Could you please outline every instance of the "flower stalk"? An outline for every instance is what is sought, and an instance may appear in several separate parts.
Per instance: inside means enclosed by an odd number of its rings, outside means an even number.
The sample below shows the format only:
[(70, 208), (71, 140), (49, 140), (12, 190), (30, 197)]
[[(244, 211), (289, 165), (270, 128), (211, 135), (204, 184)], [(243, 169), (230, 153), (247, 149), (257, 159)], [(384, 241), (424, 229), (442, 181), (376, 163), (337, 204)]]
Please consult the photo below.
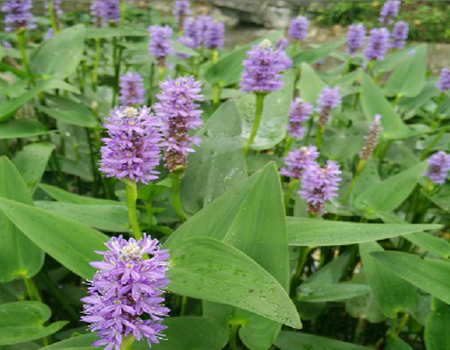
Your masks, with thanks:
[(253, 143), (258, 131), (260, 125), (264, 107), (264, 100), (266, 96), (266, 94), (260, 93), (256, 93), (256, 105), (255, 118), (254, 118), (252, 130), (249, 138), (244, 148), (244, 155), (247, 155)]

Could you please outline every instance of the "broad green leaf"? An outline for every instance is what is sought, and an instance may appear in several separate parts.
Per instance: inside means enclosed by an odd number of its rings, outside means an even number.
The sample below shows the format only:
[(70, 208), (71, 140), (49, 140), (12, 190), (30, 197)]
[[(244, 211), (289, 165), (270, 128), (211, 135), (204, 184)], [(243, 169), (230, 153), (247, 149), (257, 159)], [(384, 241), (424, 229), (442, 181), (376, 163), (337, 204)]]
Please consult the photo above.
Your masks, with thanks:
[(294, 246), (325, 246), (344, 245), (371, 242), (404, 235), (412, 233), (442, 228), (440, 225), (428, 224), (378, 224), (342, 222), (302, 218), (287, 217), (287, 227), (289, 239), (289, 245)]
[(90, 346), (99, 339), (94, 332), (90, 334), (77, 336), (50, 345), (42, 348), (39, 350), (58, 350), (63, 349), (70, 350), (74, 349), (81, 350), (96, 349)]
[[(283, 88), (277, 91), (271, 93), (264, 99), (264, 109), (261, 119), (261, 123), (254, 141), (251, 148), (255, 150), (263, 150), (271, 148), (283, 140), (286, 135), (286, 128), (288, 121), (289, 110), (292, 100), (294, 79), (293, 72), (285, 74), (284, 81), (285, 83)], [(243, 120), (243, 138), (248, 139), (252, 130), (256, 107), (256, 98), (254, 94), (248, 94), (236, 100), (236, 104)]]
[(171, 270), (171, 282), (168, 287), (171, 292), (195, 298), (232, 305), (268, 318), (280, 323), (296, 328), (301, 327), (300, 319), (294, 305), (283, 288), (274, 277), (249, 257), (237, 249), (227, 244), (208, 237), (197, 237), (185, 240), (182, 245), (175, 245), (170, 250), (173, 266)]
[(357, 198), (370, 187), (377, 184), (381, 182), (381, 180), (378, 173), (378, 169), (376, 160), (372, 158), (372, 159), (368, 160), (364, 167), (364, 168), (356, 182), (354, 187), (351, 192), (350, 196), (352, 204), (356, 198)]
[(48, 77), (48, 76), (61, 79), (65, 79), (74, 73), (83, 57), (84, 49), (85, 27), (82, 25), (75, 26), (66, 28), (48, 40), (44, 41), (31, 56), (30, 63), (33, 72), (42, 76)]
[(141, 30), (132, 29), (128, 28), (121, 28), (106, 27), (102, 28), (89, 28), (85, 30), (85, 35), (86, 39), (108, 39), (116, 37), (144, 37), (148, 36), (148, 32)]
[(413, 350), (413, 348), (407, 343), (399, 337), (394, 337), (389, 343), (388, 349), (391, 350)]
[(21, 343), (42, 338), (50, 335), (58, 331), (69, 322), (64, 321), (56, 322), (45, 327), (44, 324), (51, 316), (51, 311), (46, 305), (39, 302), (31, 301), (19, 301), (0, 305), (0, 345), (9, 345)]
[(368, 212), (379, 211), (384, 211), (388, 212), (394, 210), (398, 207), (408, 198), (427, 169), (427, 162), (422, 162), (406, 170), (370, 187), (355, 200), (355, 206)]
[[(39, 272), (44, 262), (44, 255), (42, 251), (14, 225), (6, 215), (0, 211), (0, 274), (0, 282), (9, 282), (20, 276), (30, 278)], [(5, 198), (31, 205), (33, 202), (29, 191), (25, 183), (17, 170), (11, 161), (5, 157), (0, 157), (0, 200)]]
[(51, 154), (55, 148), (55, 145), (48, 143), (35, 143), (26, 145), (22, 150), (17, 153), (13, 160), (17, 168), (21, 174), (31, 193), (33, 193), (41, 180), (47, 166)]
[(246, 161), (242, 150), (241, 129), (241, 123), (239, 113), (234, 102), (230, 101), (221, 106), (208, 121), (200, 135), (202, 142), (195, 153), (190, 154), (189, 159), (189, 166), (183, 179), (182, 184), (182, 193), (183, 207), (187, 212), (194, 213), (231, 188), (246, 179)]
[(49, 132), (43, 124), (37, 121), (33, 120), (11, 120), (4, 122), (0, 123), (0, 139), (26, 138), (48, 134)]
[(36, 207), (70, 219), (86, 226), (108, 232), (117, 232), (121, 233), (125, 232), (129, 232), (129, 228), (128, 213), (126, 207), (119, 205), (91, 205), (75, 204), (59, 202), (37, 201), (35, 203)]
[(382, 134), (384, 138), (391, 139), (401, 139), (413, 136), (413, 132), (406, 126), (390, 104), (383, 95), (379, 87), (374, 83), (370, 77), (363, 73), (361, 96), (361, 103), (364, 114), (369, 122), (373, 122), (375, 115), (378, 114), (382, 116), (381, 120), (383, 129)]
[(377, 252), (370, 254), (375, 258), (397, 274), (402, 278), (435, 297), (449, 304), (450, 302), (450, 280), (448, 277), (450, 273), (450, 262), (436, 259), (422, 259), (416, 255), (400, 252)]
[(425, 328), (425, 334), (424, 334), (426, 349), (429, 350), (433, 350), (450, 349), (450, 332), (448, 332), (448, 326), (450, 322), (450, 305), (449, 305), (438, 300), (434, 300), (433, 302), (431, 314), (427, 317)]
[(386, 90), (390, 96), (402, 95), (408, 97), (415, 97), (421, 92), (425, 84), (426, 73), (427, 69), (427, 46), (423, 44), (415, 48), (415, 52), (393, 73), (386, 85)]
[(382, 252), (383, 248), (374, 241), (369, 243), (360, 244), (359, 248), (362, 259), (363, 266), (367, 280), (372, 290), (378, 305), (383, 313), (390, 318), (395, 318), (399, 312), (411, 313), (417, 309), (419, 300), (418, 295), (414, 287), (409, 283), (403, 280), (371, 256), (370, 253), (377, 252)]
[(411, 97), (402, 98), (399, 102), (398, 107), (406, 113), (410, 114), (415, 117), (416, 111), (423, 107), (426, 103), (430, 102), (433, 98), (438, 96), (442, 93), (440, 89), (436, 87), (436, 81), (428, 81), (421, 92), (417, 96)]
[(95, 118), (91, 109), (82, 104), (66, 98), (58, 97), (50, 97), (51, 105), (47, 107), (39, 105), (36, 106), (37, 109), (45, 113), (49, 116), (53, 118), (62, 122), (74, 125), (85, 127), (94, 127), (99, 125)]
[(369, 348), (328, 338), (310, 334), (299, 332), (282, 331), (276, 340), (275, 345), (282, 350), (352, 350), (368, 350)]
[(338, 301), (349, 299), (367, 294), (370, 292), (370, 288), (366, 285), (360, 284), (343, 283), (325, 284), (310, 283), (301, 285), (298, 290), (297, 299), (300, 301), (315, 303)]
[(0, 210), (31, 240), (44, 251), (76, 274), (86, 279), (91, 279), (95, 271), (95, 269), (89, 265), (90, 262), (99, 260), (99, 256), (94, 252), (104, 250), (104, 244), (109, 238), (100, 232), (58, 215), (17, 202), (0, 198)]
[(294, 59), (294, 66), (297, 66), (303, 62), (310, 64), (316, 63), (317, 62), (328, 56), (331, 52), (335, 50), (344, 44), (346, 40), (340, 40), (327, 44), (319, 46), (321, 47), (305, 50), (296, 55)]
[(301, 72), (299, 84), (300, 94), (301, 97), (304, 101), (312, 103), (316, 103), (318, 96), (323, 89), (326, 85), (316, 73), (312, 67), (306, 63), (301, 63)]

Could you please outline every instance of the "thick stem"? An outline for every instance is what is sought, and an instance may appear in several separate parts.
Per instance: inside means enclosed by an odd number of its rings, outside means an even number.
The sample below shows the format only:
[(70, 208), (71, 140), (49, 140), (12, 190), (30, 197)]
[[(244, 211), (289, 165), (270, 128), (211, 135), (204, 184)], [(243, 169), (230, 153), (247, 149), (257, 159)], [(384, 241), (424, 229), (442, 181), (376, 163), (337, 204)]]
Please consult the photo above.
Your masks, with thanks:
[(17, 33), (17, 38), (20, 52), (23, 63), (27, 71), (30, 78), (32, 84), (35, 85), (35, 78), (30, 66), (25, 48), (25, 31), (22, 30)]
[(32, 278), (29, 278), (23, 275), (23, 277), (22, 275), (26, 287), (28, 295), (31, 301), (32, 300), (42, 302), (42, 299), (40, 294)]
[(319, 128), (317, 130), (317, 141), (316, 139), (317, 144), (317, 148), (319, 152), (321, 151), (323, 136), (325, 130), (325, 126), (323, 125), (319, 125)]
[(128, 215), (133, 234), (136, 240), (143, 239), (142, 233), (141, 233), (137, 216), (136, 204), (138, 195), (137, 194), (137, 187), (136, 183), (128, 179), (122, 181), (124, 181), (126, 185), (126, 200), (128, 211)]
[(131, 350), (133, 346), (135, 339), (131, 334), (130, 336), (126, 337), (123, 341), (121, 345), (121, 350)]
[(95, 40), (96, 46), (96, 51), (94, 65), (93, 69), (92, 82), (92, 86), (94, 91), (97, 91), (98, 74), (98, 70), (100, 62), (101, 52), (101, 40), (100, 38), (96, 38)]
[(237, 350), (237, 344), (238, 332), (240, 325), (239, 323), (234, 323), (230, 325), (232, 326), (231, 327), (230, 342), (229, 342), (231, 350)]
[(126, 5), (126, 0), (121, 0), (120, 5), (120, 14), (121, 20), (120, 27), (123, 28), (125, 23)]
[(59, 31), (58, 25), (56, 19), (55, 12), (54, 8), (53, 3), (51, 0), (47, 0), (48, 10), (52, 28), (53, 30), (53, 34), (56, 35)]
[(165, 71), (165, 67), (163, 66), (158, 66), (158, 82), (161, 82), (163, 80)]
[(245, 144), (244, 151), (244, 155), (247, 155), (251, 146), (253, 143), (258, 131), (261, 121), (264, 105), (264, 99), (266, 95), (261, 93), (256, 93), (256, 108), (255, 117), (254, 119), (252, 131), (246, 145)]
[(176, 171), (171, 174), (172, 180), (172, 204), (175, 211), (180, 218), (182, 222), (186, 221), (186, 218), (182, 208), (181, 195), (181, 177), (183, 173), (180, 171)]

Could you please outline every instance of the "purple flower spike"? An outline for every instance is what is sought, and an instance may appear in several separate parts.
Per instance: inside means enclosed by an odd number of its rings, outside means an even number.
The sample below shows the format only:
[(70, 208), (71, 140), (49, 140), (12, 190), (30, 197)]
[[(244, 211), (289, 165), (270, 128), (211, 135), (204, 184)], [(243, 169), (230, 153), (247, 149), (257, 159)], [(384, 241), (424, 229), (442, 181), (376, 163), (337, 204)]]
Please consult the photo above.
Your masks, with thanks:
[(138, 110), (132, 107), (120, 107), (112, 110), (105, 124), (109, 137), (101, 140), (105, 143), (101, 150), (102, 157), (100, 171), (104, 172), (106, 177), (115, 177), (119, 179), (128, 179), (135, 182), (141, 182), (145, 183), (158, 178), (158, 172), (154, 170), (160, 161), (160, 145), (161, 138), (158, 128), (161, 125), (148, 107), (143, 107)]
[(214, 23), (212, 17), (210, 16), (199, 16), (197, 19), (197, 25), (199, 32), (199, 45), (201, 46), (205, 46), (206, 37), (206, 33), (210, 24)]
[(173, 53), (172, 36), (173, 32), (172, 28), (168, 26), (159, 26), (153, 25), (148, 28), (150, 32), (150, 41), (149, 54), (156, 57), (158, 62), (158, 66), (163, 67), (165, 66), (165, 58)]
[(187, 154), (195, 151), (192, 145), (199, 145), (201, 139), (188, 135), (189, 130), (197, 129), (203, 125), (201, 118), (202, 111), (199, 108), (198, 101), (203, 101), (204, 97), (200, 95), (202, 82), (196, 81), (193, 77), (181, 77), (175, 80), (169, 79), (160, 84), (161, 91), (157, 96), (159, 101), (155, 106), (156, 115), (161, 120), (162, 124), (163, 140), (162, 144), (165, 154), (165, 167), (172, 172), (176, 171), (178, 167), (186, 167), (187, 163)]
[(428, 162), (430, 169), (425, 175), (429, 178), (436, 184), (441, 184), (445, 183), (447, 177), (450, 170), (450, 155), (442, 151), (440, 151), (431, 156), (428, 160)]
[(381, 124), (381, 116), (379, 115), (375, 115), (374, 121), (370, 128), (369, 135), (365, 137), (366, 143), (361, 152), (360, 153), (360, 158), (366, 160), (370, 159), (377, 146), (378, 142), (378, 138), (380, 133), (382, 129)]
[(307, 147), (303, 147), (297, 150), (290, 151), (285, 159), (285, 167), (280, 169), (280, 174), (296, 179), (301, 179), (304, 171), (306, 168), (315, 164), (316, 160), (319, 156), (316, 146), (309, 146)]
[(122, 106), (128, 106), (143, 105), (144, 101), (145, 90), (143, 86), (143, 81), (142, 77), (138, 74), (133, 72), (130, 72), (120, 77), (120, 102)]
[(261, 44), (253, 46), (251, 50), (247, 52), (248, 59), (243, 61), (244, 69), (241, 82), (241, 91), (251, 91), (259, 93), (266, 93), (278, 90), (282, 88), (284, 84), (282, 80), (282, 72), (288, 70), (291, 66), (292, 62), (286, 55), (285, 51), (274, 49), (270, 41), (264, 40)]
[(311, 115), (313, 110), (313, 106), (309, 103), (305, 102), (300, 98), (295, 98), (290, 107), (289, 119), (289, 123), (288, 127), (289, 135), (295, 138), (300, 139), (304, 137), (305, 131), (304, 126), (303, 128), (302, 123), (308, 121)]
[(327, 85), (318, 96), (318, 106), (317, 110), (320, 114), (319, 123), (320, 125), (325, 126), (327, 123), (331, 114), (332, 109), (336, 108), (340, 106), (342, 102), (342, 97), (339, 91), (339, 87), (331, 88), (330, 89)]
[(110, 25), (110, 23), (114, 23), (115, 25), (119, 25), (121, 20), (120, 8), (120, 4), (119, 0), (97, 0), (91, 4), (91, 13), (93, 17), (93, 22), (97, 27), (101, 27), (101, 26), (105, 27)]
[(193, 43), (191, 48), (200, 48), (202, 39), (201, 34), (200, 28), (198, 23), (194, 18), (190, 17), (185, 20), (184, 25), (184, 36), (190, 39)]
[(403, 21), (398, 21), (395, 25), (393, 30), (392, 37), (393, 41), (391, 46), (396, 49), (403, 49), (405, 46), (409, 31), (409, 25), (407, 22)]
[(393, 20), (392, 19), (398, 16), (401, 3), (401, 1), (392, 0), (388, 0), (383, 6), (380, 12), (380, 21), (383, 26), (390, 24), (392, 24)]
[(300, 40), (302, 41), (306, 40), (308, 29), (309, 22), (307, 18), (302, 16), (301, 16), (294, 18), (291, 22), (289, 30), (289, 35), (292, 39), (296, 40)]
[(302, 190), (298, 192), (308, 203), (308, 213), (315, 215), (322, 215), (326, 213), (325, 208), (325, 202), (333, 200), (338, 195), (339, 183), (342, 180), (340, 176), (341, 172), (339, 169), (339, 165), (328, 159), (327, 165), (322, 169), (318, 163), (311, 164), (306, 168), (302, 178)]
[(224, 41), (225, 27), (223, 23), (219, 22), (211, 22), (207, 27), (205, 34), (205, 39), (204, 46), (209, 49), (222, 49), (224, 45)]
[(190, 4), (189, 0), (176, 0), (174, 9), (173, 10), (173, 14), (175, 17), (179, 27), (181, 30), (183, 27), (183, 25), (186, 18), (191, 12)]
[(437, 85), (438, 88), (445, 92), (445, 91), (450, 90), (450, 69), (446, 67), (444, 68), (443, 68), (440, 75), (440, 79)]
[(6, 0), (2, 5), (1, 9), (5, 14), (4, 22), (5, 26), (5, 30), (11, 32), (18, 31), (24, 29), (32, 29), (36, 28), (35, 19), (31, 12), (32, 6), (32, 0)]
[(122, 343), (126, 337), (133, 336), (137, 341), (146, 340), (150, 348), (152, 343), (159, 343), (164, 337), (162, 331), (168, 327), (161, 324), (163, 317), (168, 316), (170, 310), (163, 305), (164, 300), (163, 296), (164, 290), (169, 282), (167, 271), (169, 255), (166, 250), (162, 250), (157, 239), (146, 235), (138, 241), (132, 238), (126, 240), (121, 236), (112, 238), (106, 243), (107, 251), (97, 253), (103, 256), (103, 261), (93, 262), (89, 264), (98, 270), (91, 281), (89, 281), (88, 296), (81, 299), (84, 303), (84, 314), (81, 318), (82, 321), (90, 324), (90, 331), (95, 332), (100, 339), (93, 344), (94, 347), (105, 346), (105, 350), (120, 350)]
[(364, 51), (364, 55), (366, 59), (370, 61), (373, 60), (384, 60), (384, 59), (389, 47), (389, 42), (390, 34), (387, 28), (373, 28), (370, 33), (369, 41)]
[(358, 50), (358, 49), (364, 45), (366, 38), (366, 30), (365, 26), (361, 23), (359, 24), (353, 24), (349, 26), (349, 28), (347, 38), (347, 53), (351, 55), (352, 57)]

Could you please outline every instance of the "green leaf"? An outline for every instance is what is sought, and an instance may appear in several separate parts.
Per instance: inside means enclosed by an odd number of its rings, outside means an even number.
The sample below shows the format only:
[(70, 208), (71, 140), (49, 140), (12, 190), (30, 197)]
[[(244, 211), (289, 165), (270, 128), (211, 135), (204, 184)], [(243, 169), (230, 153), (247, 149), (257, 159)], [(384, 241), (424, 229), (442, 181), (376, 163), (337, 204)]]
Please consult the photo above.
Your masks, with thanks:
[(48, 134), (49, 132), (42, 123), (32, 120), (13, 120), (9, 121), (0, 123), (0, 139), (28, 138), (41, 135)]
[(420, 93), (425, 85), (425, 81), (427, 68), (427, 45), (423, 44), (415, 48), (415, 53), (410, 56), (392, 75), (386, 85), (386, 90), (390, 96), (402, 95), (408, 97), (415, 97)]
[(371, 256), (370, 253), (377, 252), (382, 252), (383, 248), (375, 242), (360, 244), (359, 248), (362, 259), (363, 266), (367, 280), (372, 290), (378, 305), (383, 313), (390, 318), (395, 318), (399, 312), (411, 313), (417, 309), (419, 301), (417, 292), (411, 284), (403, 280)]
[(43, 325), (51, 317), (51, 311), (47, 306), (39, 302), (31, 301), (19, 301), (0, 305), (0, 345), (9, 345), (21, 343), (42, 338), (50, 335), (58, 331), (69, 322), (64, 321), (56, 322), (48, 326)]
[(393, 252), (377, 252), (370, 254), (375, 258), (397, 274), (402, 278), (435, 297), (449, 304), (450, 302), (450, 280), (448, 277), (450, 273), (450, 262), (436, 259), (422, 259), (418, 256), (411, 254), (400, 252)]
[(301, 52), (295, 56), (293, 66), (297, 66), (303, 62), (313, 64), (321, 60), (326, 57), (332, 52), (344, 44), (346, 40), (339, 40), (328, 44), (322, 45), (320, 47), (307, 50)]
[(36, 207), (70, 219), (86, 226), (108, 232), (118, 232), (120, 233), (129, 232), (129, 225), (127, 207), (120, 205), (91, 205), (75, 204), (59, 202), (37, 201), (35, 203)]
[(108, 240), (107, 236), (95, 230), (68, 219), (43, 210), (39, 209), (13, 201), (4, 199), (0, 199), (0, 210), (29, 238), (38, 246), (56, 260), (78, 275), (86, 279), (91, 279), (96, 270), (88, 264), (91, 262), (99, 260), (99, 256), (94, 252), (104, 250), (104, 243)]
[(301, 96), (304, 101), (312, 103), (316, 103), (318, 96), (323, 89), (326, 85), (320, 78), (316, 73), (314, 69), (309, 65), (305, 63), (301, 63), (301, 72), (299, 86)]
[(85, 30), (85, 39), (108, 39), (116, 37), (144, 37), (148, 36), (148, 32), (141, 30), (132, 29), (126, 28), (122, 28), (105, 27), (101, 28), (89, 28)]
[(275, 345), (282, 350), (352, 350), (368, 350), (369, 348), (344, 342), (314, 335), (305, 333), (297, 332), (282, 331), (276, 340)]
[(362, 80), (361, 101), (363, 111), (368, 121), (373, 122), (375, 114), (378, 114), (382, 116), (381, 122), (383, 129), (382, 134), (384, 138), (391, 139), (400, 139), (407, 138), (414, 135), (412, 131), (406, 126), (390, 104), (383, 95), (381, 91), (368, 75), (363, 74)]
[(51, 154), (55, 148), (55, 145), (48, 143), (35, 143), (26, 145), (22, 150), (17, 153), (13, 160), (17, 168), (21, 174), (31, 193), (33, 193), (41, 180), (47, 166)]
[(195, 298), (232, 305), (252, 312), (298, 329), (301, 325), (300, 320), (295, 308), (284, 289), (275, 278), (245, 254), (227, 244), (208, 237), (197, 237), (185, 240), (182, 245), (173, 246), (170, 250), (173, 267), (171, 271), (171, 282), (168, 287), (171, 292)]
[(377, 224), (341, 222), (302, 218), (287, 217), (287, 227), (289, 239), (289, 245), (294, 246), (326, 246), (345, 245), (370, 242), (404, 235), (412, 233), (442, 228), (440, 225), (428, 224)]
[(303, 284), (298, 290), (297, 298), (299, 301), (315, 303), (338, 301), (349, 299), (364, 295), (369, 294), (370, 288), (366, 285), (361, 284), (341, 283), (327, 284), (309, 283), (307, 284)]
[(70, 338), (50, 345), (39, 349), (42, 350), (58, 350), (63, 349), (70, 350), (74, 349), (81, 350), (96, 349), (91, 346), (98, 338), (94, 332), (93, 334), (81, 335)]
[(32, 70), (37, 74), (48, 77), (48, 76), (63, 79), (67, 78), (74, 73), (83, 57), (84, 49), (85, 27), (82, 25), (75, 26), (66, 28), (48, 40), (44, 41), (31, 56), (30, 63)]
[[(4, 213), (0, 212), (0, 267), (0, 282), (8, 282), (13, 280), (19, 276), (30, 278), (39, 272), (44, 262), (44, 253), (24, 235)], [(6, 198), (32, 205), (33, 202), (29, 191), (25, 183), (17, 170), (11, 161), (5, 157), (0, 157), (0, 199)]]
[(450, 306), (437, 300), (433, 301), (432, 310), (426, 321), (424, 339), (425, 337), (425, 344), (427, 350), (433, 350), (450, 349), (450, 332), (448, 332), (448, 326), (450, 322)]
[(189, 155), (189, 166), (183, 179), (182, 184), (182, 193), (183, 207), (187, 212), (194, 213), (199, 210), (234, 186), (246, 179), (246, 175), (247, 171), (245, 158), (242, 150), (241, 129), (239, 113), (234, 102), (230, 101), (221, 106), (211, 117), (200, 134), (202, 141), (196, 152)]
[(361, 209), (369, 212), (376, 211), (384, 211), (388, 212), (394, 210), (404, 202), (408, 198), (427, 169), (427, 162), (422, 162), (373, 186), (369, 188), (358, 197), (355, 201), (355, 206)]

